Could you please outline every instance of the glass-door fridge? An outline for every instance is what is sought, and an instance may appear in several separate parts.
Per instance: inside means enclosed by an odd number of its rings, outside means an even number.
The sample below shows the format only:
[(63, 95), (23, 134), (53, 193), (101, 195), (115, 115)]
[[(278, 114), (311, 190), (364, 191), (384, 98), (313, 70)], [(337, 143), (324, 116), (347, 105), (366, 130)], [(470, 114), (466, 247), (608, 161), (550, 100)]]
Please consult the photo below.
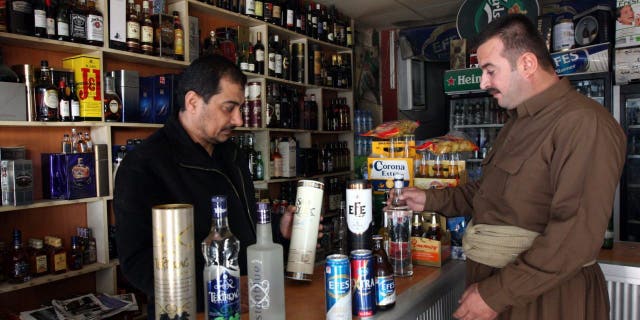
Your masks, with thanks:
[(620, 85), (620, 108), (621, 106), (620, 118), (621, 124), (627, 135), (627, 155), (624, 169), (620, 185), (620, 191), (621, 197), (619, 223), (619, 236), (621, 241), (640, 241), (640, 84)]

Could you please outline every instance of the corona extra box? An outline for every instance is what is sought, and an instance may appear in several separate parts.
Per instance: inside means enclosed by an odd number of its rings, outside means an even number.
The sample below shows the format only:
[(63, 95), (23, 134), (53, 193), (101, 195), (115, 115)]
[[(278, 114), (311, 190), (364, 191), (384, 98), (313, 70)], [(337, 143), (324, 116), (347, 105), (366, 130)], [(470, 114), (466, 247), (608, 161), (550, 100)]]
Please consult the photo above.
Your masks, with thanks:
[(403, 154), (406, 147), (408, 150), (408, 156), (412, 158), (416, 158), (415, 144), (415, 140), (408, 141), (408, 147), (404, 141), (393, 142), (396, 144), (392, 146), (392, 142), (388, 140), (384, 140), (382, 141), (372, 141), (372, 154), (380, 156), (386, 158), (391, 158), (391, 150), (396, 154)]
[(369, 157), (367, 162), (368, 172), (368, 177), (371, 182), (374, 192), (380, 189), (385, 189), (389, 190), (393, 188), (393, 178), (394, 174), (403, 174), (405, 182), (406, 180), (408, 186), (413, 186), (414, 170), (414, 159), (410, 158), (373, 158)]
[(85, 121), (101, 121), (103, 112), (103, 103), (101, 87), (101, 81), (102, 77), (101, 68), (101, 58), (88, 55), (79, 55), (63, 59), (63, 68), (69, 69), (73, 70), (76, 88), (76, 93), (80, 102), (80, 116)]

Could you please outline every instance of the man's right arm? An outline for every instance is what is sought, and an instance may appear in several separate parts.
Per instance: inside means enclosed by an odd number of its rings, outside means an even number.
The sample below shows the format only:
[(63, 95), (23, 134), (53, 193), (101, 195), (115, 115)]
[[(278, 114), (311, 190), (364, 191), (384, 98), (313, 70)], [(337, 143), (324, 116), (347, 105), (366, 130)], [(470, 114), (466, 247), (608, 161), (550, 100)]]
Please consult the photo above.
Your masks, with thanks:
[(450, 188), (425, 190), (425, 202), (424, 211), (434, 211), (450, 217), (457, 216), (471, 216), (473, 212), (473, 199), (475, 194), (479, 187), (479, 182), (469, 182), (461, 186)]
[(153, 189), (150, 174), (144, 171), (141, 160), (137, 158), (135, 152), (127, 155), (117, 172), (114, 191), (114, 208), (116, 219), (116, 239), (119, 262), (124, 275), (131, 284), (151, 296), (154, 289), (152, 232), (151, 197), (148, 193)]

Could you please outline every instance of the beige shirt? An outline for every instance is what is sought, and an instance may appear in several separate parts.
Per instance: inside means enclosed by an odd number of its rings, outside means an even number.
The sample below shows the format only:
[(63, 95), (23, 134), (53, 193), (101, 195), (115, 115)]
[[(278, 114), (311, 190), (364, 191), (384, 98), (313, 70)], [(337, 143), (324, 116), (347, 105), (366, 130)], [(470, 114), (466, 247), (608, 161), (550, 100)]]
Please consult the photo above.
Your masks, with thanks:
[(472, 215), (475, 224), (513, 225), (541, 233), (529, 249), (521, 254), (515, 262), (507, 265), (498, 274), (479, 282), (480, 295), (493, 309), (499, 311), (510, 305), (524, 305), (575, 274), (586, 263), (597, 257), (613, 206), (615, 190), (623, 168), (626, 145), (625, 133), (608, 111), (602, 106), (575, 91), (567, 79), (563, 79), (545, 91), (529, 99), (510, 112), (510, 118), (498, 135), (491, 150), (483, 162), (483, 179), (457, 188), (428, 191), (425, 209), (440, 212), (448, 216)]

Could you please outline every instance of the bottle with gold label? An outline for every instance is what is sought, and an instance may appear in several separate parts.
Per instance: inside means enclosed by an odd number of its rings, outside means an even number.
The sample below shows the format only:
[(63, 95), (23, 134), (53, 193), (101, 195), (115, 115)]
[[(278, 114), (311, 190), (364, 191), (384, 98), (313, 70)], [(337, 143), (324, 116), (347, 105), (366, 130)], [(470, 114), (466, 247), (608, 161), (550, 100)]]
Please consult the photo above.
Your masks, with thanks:
[(104, 109), (104, 117), (105, 121), (112, 122), (122, 122), (123, 118), (123, 109), (122, 102), (120, 98), (115, 91), (114, 78), (109, 76), (105, 77)]
[(49, 266), (49, 271), (53, 274), (58, 274), (63, 273), (67, 271), (67, 255), (65, 250), (62, 244), (62, 239), (55, 237), (49, 236), (45, 236), (45, 242), (48, 247), (48, 254), (47, 258)]
[(178, 11), (173, 11), (174, 23), (174, 39), (173, 44), (174, 48), (174, 58), (177, 60), (184, 60), (184, 34)]
[(142, 16), (140, 24), (141, 26), (141, 35), (140, 48), (144, 54), (153, 55), (153, 41), (154, 33), (153, 24), (151, 19), (149, 1), (145, 0), (142, 3)]
[(48, 273), (47, 253), (43, 246), (43, 240), (33, 238), (29, 240), (30, 249), (29, 252), (29, 258), (31, 274), (34, 277), (42, 276)]

